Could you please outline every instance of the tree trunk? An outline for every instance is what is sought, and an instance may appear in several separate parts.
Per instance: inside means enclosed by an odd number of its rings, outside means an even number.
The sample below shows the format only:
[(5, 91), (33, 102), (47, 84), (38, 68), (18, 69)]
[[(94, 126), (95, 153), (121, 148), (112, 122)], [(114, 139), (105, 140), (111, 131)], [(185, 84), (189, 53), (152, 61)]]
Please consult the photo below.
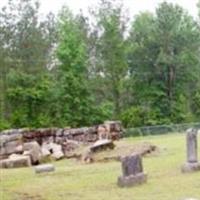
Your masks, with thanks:
[(167, 89), (167, 93), (169, 104), (169, 108), (170, 114), (171, 116), (172, 108), (173, 92), (174, 81), (175, 75), (174, 68), (173, 66), (169, 66), (168, 69), (168, 76), (167, 85), (168, 85)]

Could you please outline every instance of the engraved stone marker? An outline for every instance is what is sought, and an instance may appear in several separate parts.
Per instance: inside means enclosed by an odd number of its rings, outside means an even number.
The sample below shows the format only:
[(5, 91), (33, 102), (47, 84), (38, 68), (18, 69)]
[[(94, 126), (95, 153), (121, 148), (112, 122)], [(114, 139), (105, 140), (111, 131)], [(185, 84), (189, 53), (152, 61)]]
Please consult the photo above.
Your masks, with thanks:
[(141, 184), (147, 181), (147, 175), (143, 173), (142, 159), (140, 155), (130, 155), (132, 156), (127, 156), (123, 158), (122, 159), (122, 176), (118, 177), (118, 186), (123, 187), (127, 187), (134, 186), (140, 184)]
[(200, 170), (200, 163), (198, 161), (198, 157), (197, 150), (198, 152), (197, 141), (197, 130), (192, 128), (187, 130), (186, 140), (187, 148), (187, 161), (182, 167), (182, 171), (183, 173), (196, 171)]

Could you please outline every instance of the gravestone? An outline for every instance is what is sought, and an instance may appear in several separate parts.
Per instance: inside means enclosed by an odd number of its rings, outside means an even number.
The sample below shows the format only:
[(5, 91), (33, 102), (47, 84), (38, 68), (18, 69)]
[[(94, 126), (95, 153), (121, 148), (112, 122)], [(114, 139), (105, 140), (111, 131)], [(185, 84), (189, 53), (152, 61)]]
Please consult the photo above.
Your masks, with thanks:
[(146, 182), (147, 180), (147, 176), (143, 171), (142, 159), (140, 155), (136, 154), (136, 155), (127, 156), (121, 159), (122, 165), (122, 176), (118, 177), (118, 186), (123, 187), (129, 187), (141, 184)]
[(186, 138), (187, 150), (187, 162), (183, 165), (181, 170), (182, 170), (183, 173), (191, 172), (196, 171), (200, 171), (200, 163), (198, 161), (198, 157), (197, 150), (198, 152), (197, 141), (197, 130), (192, 128), (187, 130)]
[(54, 165), (50, 164), (41, 164), (43, 165), (39, 165), (35, 167), (35, 173), (42, 173), (51, 172), (55, 171), (55, 169)]

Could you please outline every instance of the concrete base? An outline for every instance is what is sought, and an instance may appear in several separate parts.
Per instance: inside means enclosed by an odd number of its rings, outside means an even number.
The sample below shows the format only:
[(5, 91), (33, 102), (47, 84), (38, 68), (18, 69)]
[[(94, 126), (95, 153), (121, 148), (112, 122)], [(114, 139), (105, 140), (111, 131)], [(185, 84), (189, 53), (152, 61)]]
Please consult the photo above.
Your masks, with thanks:
[(181, 169), (182, 173), (188, 173), (198, 171), (200, 171), (200, 163), (196, 162), (197, 163), (191, 163), (187, 162), (189, 163), (184, 164)]
[(143, 173), (140, 173), (136, 175), (133, 175), (125, 177), (122, 176), (118, 177), (118, 186), (121, 187), (130, 187), (134, 186), (139, 185), (146, 182), (147, 180), (147, 175)]
[(55, 167), (51, 164), (42, 164), (44, 165), (39, 165), (35, 167), (35, 173), (42, 173), (51, 172), (55, 171)]

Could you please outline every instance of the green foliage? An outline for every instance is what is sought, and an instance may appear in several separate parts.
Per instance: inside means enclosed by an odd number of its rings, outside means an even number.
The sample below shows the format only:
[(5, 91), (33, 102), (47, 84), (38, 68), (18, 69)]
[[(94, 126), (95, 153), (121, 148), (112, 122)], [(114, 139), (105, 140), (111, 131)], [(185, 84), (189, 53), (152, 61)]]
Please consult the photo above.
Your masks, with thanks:
[(108, 0), (101, 0), (99, 5), (91, 11), (92, 21), (81, 14), (75, 15), (66, 7), (62, 9), (56, 19), (52, 13), (41, 19), (39, 12), (40, 3), (36, 0), (9, 1), (9, 4), (0, 11), (0, 129), (12, 127), (23, 127), (70, 126), (75, 127), (101, 123), (105, 120), (112, 119), (121, 119), (126, 127), (189, 122), (200, 120), (200, 29), (199, 17), (196, 21), (184, 9), (177, 5), (165, 2), (161, 3), (154, 14), (147, 12), (141, 13), (134, 17), (129, 26), (127, 14), (123, 7), (122, 1)]
[(122, 112), (120, 118), (124, 126), (128, 128), (135, 127), (145, 126), (143, 125), (151, 126), (161, 124), (168, 124), (170, 123), (169, 119), (168, 119), (163, 116), (162, 115), (159, 109), (151, 109), (147, 107), (143, 106), (133, 106)]
[(155, 16), (149, 13), (143, 13), (136, 17), (136, 19), (133, 23), (129, 40), (131, 43), (129, 53), (130, 62), (129, 67), (132, 75), (135, 82), (132, 87), (136, 95), (133, 103), (137, 105), (145, 105), (150, 110), (159, 110), (158, 115), (161, 119), (156, 120), (156, 123), (165, 122), (179, 123), (192, 120), (190, 103), (191, 104), (192, 100), (190, 97), (194, 90), (198, 87), (196, 83), (199, 79), (199, 60), (198, 60), (200, 41), (200, 35), (199, 28), (194, 20), (179, 6), (164, 2), (157, 8)]
[(122, 100), (121, 102), (122, 97), (123, 83), (124, 79), (127, 74), (127, 63), (126, 54), (127, 44), (125, 39), (125, 35), (127, 23), (127, 20), (124, 14), (123, 7), (121, 4), (115, 4), (115, 2), (106, 0), (108, 1), (102, 1), (99, 7), (95, 13), (95, 18), (97, 22), (97, 26), (95, 28), (95, 33), (99, 33), (96, 36), (96, 49), (95, 47), (96, 52), (95, 57), (96, 55), (96, 61), (95, 65), (96, 69), (96, 75), (103, 79), (103, 88), (105, 83), (107, 89), (109, 90), (103, 95), (107, 100), (111, 100), (114, 104), (115, 113), (114, 111), (115, 119), (119, 115), (122, 105)]
[(4, 120), (1, 116), (0, 121), (0, 131), (5, 130), (10, 128), (11, 126), (8, 121)]
[(24, 127), (30, 126), (35, 127), (46, 126), (50, 125), (48, 114), (49, 114), (48, 102), (51, 95), (50, 90), (52, 86), (50, 78), (47, 76), (35, 76), (21, 72), (17, 72), (16, 70), (12, 70), (8, 76), (9, 88), (7, 92), (7, 100), (9, 104), (9, 108), (12, 112), (8, 115), (11, 123), (13, 127)]
[(87, 25), (85, 19), (80, 16), (74, 17), (72, 13), (66, 8), (64, 7), (59, 16), (59, 22), (58, 26), (59, 30), (59, 42), (57, 50), (57, 54), (60, 64), (58, 70), (58, 84), (59, 90), (58, 97), (59, 107), (58, 111), (61, 115), (62, 121), (66, 124), (74, 127), (83, 125), (87, 125), (91, 124), (93, 116), (93, 101), (87, 85), (87, 69), (88, 51), (86, 42), (87, 34)]
[(200, 93), (198, 90), (194, 96), (194, 100), (193, 109), (196, 116), (199, 121), (200, 117)]
[(105, 102), (107, 101), (104, 102), (98, 106), (96, 106), (95, 111), (95, 113), (93, 115), (93, 122), (94, 124), (98, 124), (103, 122), (107, 120), (111, 120), (114, 114), (114, 104), (111, 102)]
[(121, 119), (125, 127), (138, 127), (143, 125), (145, 120), (145, 112), (143, 108), (138, 106), (139, 107), (131, 107), (131, 108), (127, 110), (122, 113)]
[(37, 127), (50, 125), (50, 117), (47, 113), (51, 110), (47, 106), (47, 104), (50, 99), (49, 91), (51, 83), (48, 76), (47, 66), (51, 63), (50, 56), (49, 57), (55, 38), (55, 30), (54, 28), (55, 24), (54, 17), (51, 13), (43, 22), (39, 18), (39, 4), (37, 0), (23, 0), (21, 1), (9, 1), (6, 7), (1, 10), (0, 17), (0, 41), (0, 46), (1, 50), (0, 57), (1, 60), (0, 65), (1, 74), (0, 89), (2, 94), (0, 99), (1, 101), (1, 121), (6, 122), (12, 127), (19, 127), (28, 126)]

